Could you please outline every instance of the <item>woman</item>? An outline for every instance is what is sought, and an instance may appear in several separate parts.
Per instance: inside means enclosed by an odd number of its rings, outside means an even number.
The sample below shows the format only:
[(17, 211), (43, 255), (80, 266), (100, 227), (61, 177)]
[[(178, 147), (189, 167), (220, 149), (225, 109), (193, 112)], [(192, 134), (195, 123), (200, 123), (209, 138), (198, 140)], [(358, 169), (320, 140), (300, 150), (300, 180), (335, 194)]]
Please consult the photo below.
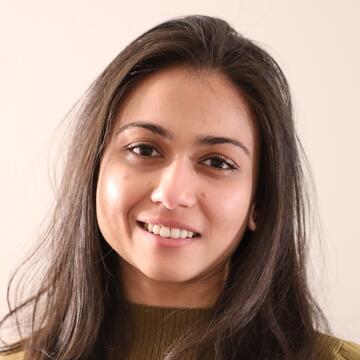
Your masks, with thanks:
[(79, 112), (52, 220), (35, 257), (41, 258), (50, 253), (50, 261), (34, 295), (13, 308), (3, 321), (18, 318), (20, 341), (3, 346), (4, 359), (347, 359), (360, 359), (359, 346), (320, 333), (327, 323), (308, 290), (305, 271), (306, 223), (305, 196), (298, 141), (294, 127), (289, 89), (282, 71), (269, 55), (249, 40), (241, 36), (223, 20), (204, 16), (188, 16), (160, 24), (139, 37), (116, 57), (89, 89), (84, 105)]

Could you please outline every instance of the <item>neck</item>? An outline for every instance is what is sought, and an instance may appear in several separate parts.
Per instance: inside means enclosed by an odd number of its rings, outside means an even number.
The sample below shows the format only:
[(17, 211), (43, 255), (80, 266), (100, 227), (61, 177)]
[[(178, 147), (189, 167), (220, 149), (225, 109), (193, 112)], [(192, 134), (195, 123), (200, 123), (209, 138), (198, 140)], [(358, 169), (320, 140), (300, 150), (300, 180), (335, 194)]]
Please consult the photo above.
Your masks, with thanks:
[(133, 303), (156, 307), (187, 308), (209, 308), (213, 307), (223, 286), (225, 275), (224, 269), (218, 271), (210, 276), (183, 282), (172, 282), (155, 280), (148, 277), (127, 263), (121, 261), (121, 275), (126, 297), (129, 301)]

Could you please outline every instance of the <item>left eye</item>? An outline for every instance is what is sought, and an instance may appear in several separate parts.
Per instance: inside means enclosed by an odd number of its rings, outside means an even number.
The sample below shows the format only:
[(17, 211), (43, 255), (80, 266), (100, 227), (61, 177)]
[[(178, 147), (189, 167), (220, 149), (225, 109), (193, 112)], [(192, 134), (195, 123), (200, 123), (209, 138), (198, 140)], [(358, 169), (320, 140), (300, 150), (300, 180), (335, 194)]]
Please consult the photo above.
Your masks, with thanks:
[(202, 162), (204, 163), (208, 162), (206, 163), (211, 167), (212, 167), (216, 168), (220, 170), (234, 170), (237, 168), (230, 163), (222, 158), (218, 156), (213, 156)]
[(127, 148), (128, 152), (129, 150), (130, 152), (140, 156), (151, 157), (155, 157), (151, 155), (155, 152), (159, 155), (155, 155), (158, 156), (160, 155), (158, 151), (152, 146), (147, 144), (137, 144)]

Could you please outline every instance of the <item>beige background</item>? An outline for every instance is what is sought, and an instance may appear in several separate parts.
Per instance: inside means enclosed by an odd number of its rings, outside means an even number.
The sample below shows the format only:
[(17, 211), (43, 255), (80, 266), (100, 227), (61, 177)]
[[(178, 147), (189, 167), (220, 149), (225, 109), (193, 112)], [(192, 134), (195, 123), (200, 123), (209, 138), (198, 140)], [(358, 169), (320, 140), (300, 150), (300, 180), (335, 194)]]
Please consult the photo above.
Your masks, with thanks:
[(126, 44), (148, 28), (170, 17), (194, 13), (224, 17), (241, 32), (263, 45), (278, 61), (287, 75), (293, 92), (298, 129), (312, 166), (316, 184), (322, 228), (323, 250), (317, 244), (317, 237), (313, 236), (311, 273), (315, 292), (338, 336), (360, 342), (360, 288), (359, 274), (360, 232), (359, 228), (360, 178), (360, 141), (359, 96), (360, 70), (360, 0), (273, 0), (221, 1), (199, 0), (165, 1), (65, 0), (61, 1), (39, 0), (26, 1), (0, 0), (0, 159), (1, 163), (0, 210), (0, 236), (1, 242), (0, 265), (0, 314), (4, 314), (6, 286), (10, 273), (36, 238), (40, 223), (52, 201), (52, 193), (48, 165), (52, 174), (59, 132), (58, 125), (69, 108), (99, 73)]

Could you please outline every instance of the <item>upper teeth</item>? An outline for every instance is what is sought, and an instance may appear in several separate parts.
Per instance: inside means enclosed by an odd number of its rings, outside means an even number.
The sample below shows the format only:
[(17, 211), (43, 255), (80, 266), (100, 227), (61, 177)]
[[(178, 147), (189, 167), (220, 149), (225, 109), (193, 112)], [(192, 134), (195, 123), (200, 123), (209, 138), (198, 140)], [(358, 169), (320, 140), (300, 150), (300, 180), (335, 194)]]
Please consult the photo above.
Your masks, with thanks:
[(170, 228), (162, 225), (156, 224), (144, 223), (144, 228), (148, 231), (161, 236), (162, 237), (180, 238), (184, 238), (189, 237), (189, 238), (193, 237), (194, 233), (191, 231), (175, 228)]

